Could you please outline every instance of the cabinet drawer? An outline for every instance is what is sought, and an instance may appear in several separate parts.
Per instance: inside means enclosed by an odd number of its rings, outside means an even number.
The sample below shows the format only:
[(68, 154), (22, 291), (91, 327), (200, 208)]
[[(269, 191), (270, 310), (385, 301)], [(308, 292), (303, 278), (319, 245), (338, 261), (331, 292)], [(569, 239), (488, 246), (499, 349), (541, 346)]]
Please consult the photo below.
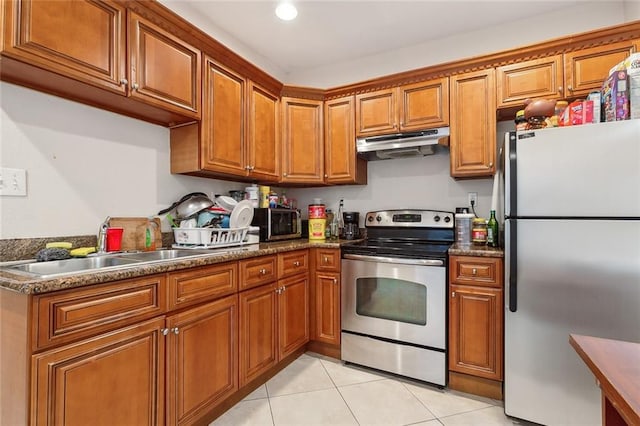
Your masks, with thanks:
[(234, 293), (237, 289), (238, 285), (238, 266), (236, 262), (231, 262), (218, 265), (208, 266), (169, 274), (169, 309), (185, 306), (214, 299)]
[(308, 272), (309, 268), (308, 262), (309, 258), (309, 250), (301, 250), (278, 254), (278, 278), (282, 278), (297, 274), (299, 273)]
[(239, 267), (240, 281), (239, 286), (240, 290), (251, 288), (277, 280), (277, 259), (275, 255), (272, 256), (264, 256), (252, 259), (239, 261)]
[(341, 264), (341, 254), (339, 249), (314, 249), (315, 253), (315, 264), (316, 270), (321, 271), (328, 271), (339, 272)]
[(141, 278), (114, 282), (106, 284), (90, 286), (85, 289), (74, 289), (37, 296), (33, 298), (34, 330), (33, 349), (36, 350), (73, 341), (127, 325), (162, 314), (166, 311), (166, 283), (164, 275), (154, 275)]
[(495, 287), (502, 287), (503, 281), (502, 258), (493, 258), (462, 256), (451, 256), (449, 273), (451, 284), (460, 284)]

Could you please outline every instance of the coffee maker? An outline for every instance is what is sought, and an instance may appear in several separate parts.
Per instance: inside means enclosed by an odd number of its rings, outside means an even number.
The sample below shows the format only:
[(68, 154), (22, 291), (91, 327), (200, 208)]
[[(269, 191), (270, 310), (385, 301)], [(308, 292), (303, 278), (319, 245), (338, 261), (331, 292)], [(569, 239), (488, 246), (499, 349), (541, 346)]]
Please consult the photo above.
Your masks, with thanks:
[(359, 238), (359, 212), (343, 212), (343, 220), (344, 224), (343, 235), (342, 237), (345, 239), (350, 240)]

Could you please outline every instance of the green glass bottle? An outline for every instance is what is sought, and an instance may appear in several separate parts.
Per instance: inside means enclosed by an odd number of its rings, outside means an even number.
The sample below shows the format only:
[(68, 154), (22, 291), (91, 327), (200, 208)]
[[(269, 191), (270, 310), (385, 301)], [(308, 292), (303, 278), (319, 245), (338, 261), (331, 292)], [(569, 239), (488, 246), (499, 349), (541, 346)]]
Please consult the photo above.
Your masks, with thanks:
[(492, 247), (498, 247), (499, 243), (499, 238), (498, 234), (499, 232), (498, 223), (495, 216), (495, 210), (490, 210), (490, 218), (487, 225), (487, 244)]

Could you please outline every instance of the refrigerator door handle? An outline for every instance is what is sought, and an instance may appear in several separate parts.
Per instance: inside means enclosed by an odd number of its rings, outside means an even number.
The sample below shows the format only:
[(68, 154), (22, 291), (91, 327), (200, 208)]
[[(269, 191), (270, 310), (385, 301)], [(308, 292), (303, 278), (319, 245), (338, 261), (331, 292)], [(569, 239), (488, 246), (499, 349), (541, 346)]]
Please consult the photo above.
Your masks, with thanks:
[(507, 262), (507, 273), (509, 286), (508, 291), (509, 298), (508, 303), (509, 309), (512, 313), (517, 311), (517, 220), (511, 219), (506, 222), (505, 231), (505, 240), (509, 248), (507, 254), (508, 257)]
[(517, 150), (516, 135), (514, 131), (507, 134), (509, 139), (508, 143), (509, 147), (507, 160), (508, 164), (508, 178), (506, 190), (506, 198), (505, 203), (508, 207), (508, 216), (513, 218), (517, 216)]

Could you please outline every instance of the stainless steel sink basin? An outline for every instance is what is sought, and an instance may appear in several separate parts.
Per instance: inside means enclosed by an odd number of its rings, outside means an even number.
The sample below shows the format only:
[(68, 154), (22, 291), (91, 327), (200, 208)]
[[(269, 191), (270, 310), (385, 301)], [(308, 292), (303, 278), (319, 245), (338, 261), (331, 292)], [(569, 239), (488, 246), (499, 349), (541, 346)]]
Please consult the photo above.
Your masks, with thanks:
[(163, 261), (225, 254), (228, 251), (221, 251), (186, 249), (168, 249), (146, 252), (109, 254), (105, 255), (94, 255), (84, 258), (74, 258), (62, 260), (41, 262), (30, 262), (14, 264), (3, 268), (4, 270), (38, 276), (42, 278), (80, 273), (105, 271)]
[(95, 256), (97, 257), (77, 258), (62, 260), (42, 262), (37, 262), (14, 265), (6, 269), (20, 271), (32, 274), (44, 276), (67, 274), (102, 269), (120, 267), (140, 262), (137, 260), (124, 257), (106, 256)]
[(166, 250), (162, 250), (145, 252), (126, 254), (124, 258), (129, 259), (135, 259), (144, 262), (163, 260), (169, 260), (182, 258), (206, 256), (211, 255), (220, 255), (227, 252), (219, 252), (208, 250), (184, 249), (168, 249)]

